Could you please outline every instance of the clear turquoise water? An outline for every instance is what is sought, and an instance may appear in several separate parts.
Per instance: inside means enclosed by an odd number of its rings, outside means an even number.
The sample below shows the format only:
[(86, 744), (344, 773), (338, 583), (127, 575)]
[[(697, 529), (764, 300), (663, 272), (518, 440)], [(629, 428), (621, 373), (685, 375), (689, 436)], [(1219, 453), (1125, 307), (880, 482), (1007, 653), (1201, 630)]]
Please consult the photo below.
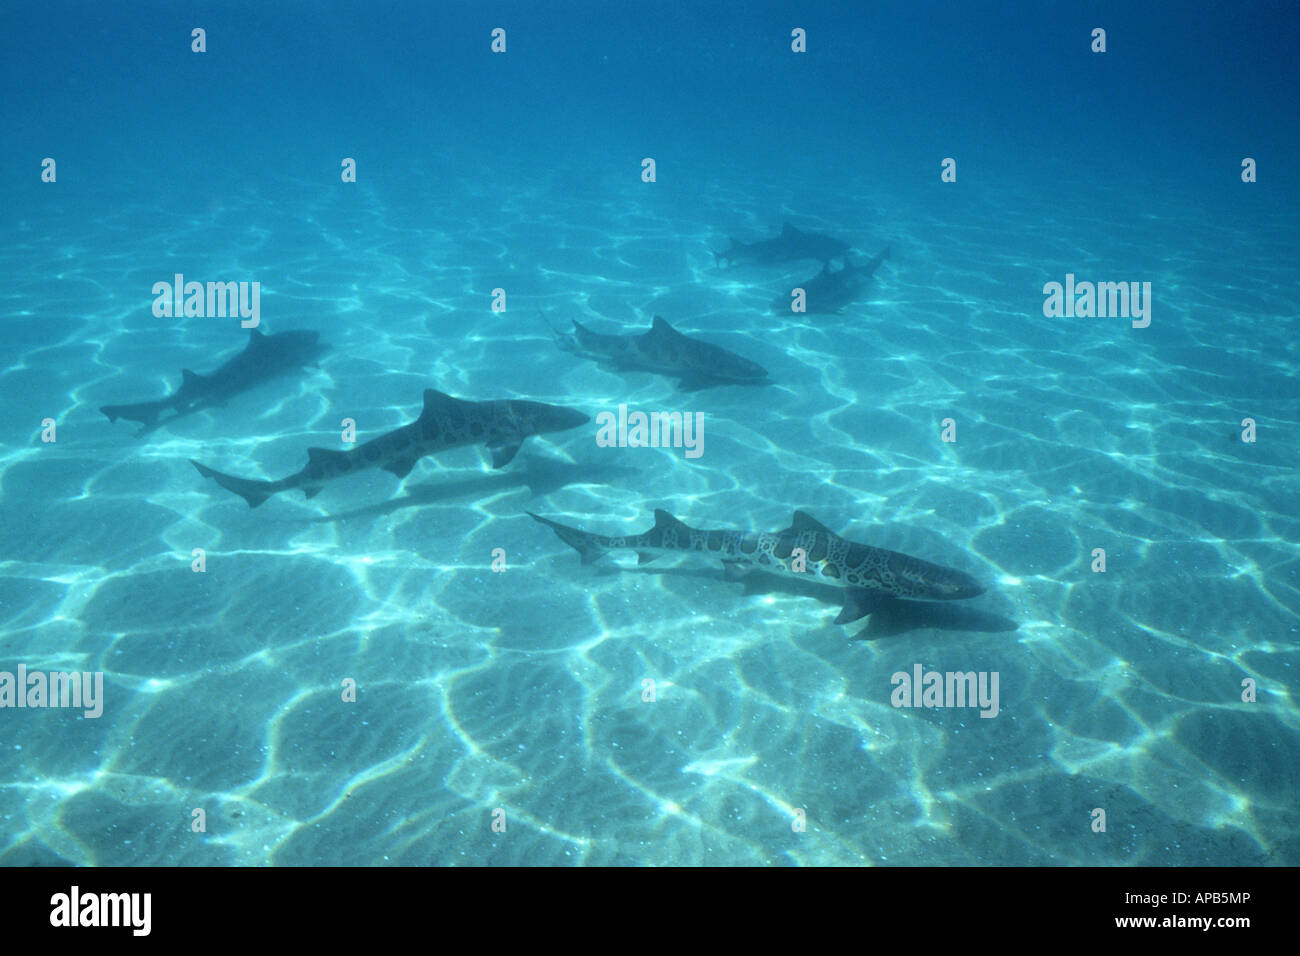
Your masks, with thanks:
[[(409, 92), (399, 56), (342, 104), (323, 93), (313, 126), (289, 64), (267, 69), (298, 91), (247, 117), (264, 138), (277, 115), (312, 141), (243, 137), (233, 160), (159, 141), (155, 160), (129, 136), (91, 128), (98, 154), (42, 147), (36, 110), (14, 122), (30, 155), (63, 155), (58, 187), (13, 186), (0, 249), (0, 668), (104, 671), (105, 714), (0, 709), (0, 864), (1275, 865), (1300, 863), (1296, 679), (1300, 627), (1295, 270), (1300, 252), (1293, 187), (1237, 181), (1238, 143), (1209, 158), (1152, 134), (1179, 164), (1127, 162), (1114, 137), (1083, 157), (1047, 142), (1020, 153), (1036, 118), (984, 89), (996, 109), (932, 155), (905, 131), (923, 122), (902, 106), (789, 151), (760, 152), (762, 101), (726, 61), (735, 89), (704, 112), (687, 79), (643, 115), (622, 113), (624, 47), (605, 45), (614, 90), (588, 87), (551, 61), (572, 86), (528, 85), (546, 103), (563, 102), (551, 138), (534, 98), (504, 99), (487, 118), (437, 84)], [(586, 566), (526, 510), (610, 535), (644, 531), (659, 507), (698, 527), (780, 529), (799, 507), (853, 540), (907, 552), (976, 574), (989, 592), (944, 608), (894, 609), (842, 628), (826, 598), (784, 589), (752, 593), (703, 563)], [(379, 470), (342, 481), (311, 500), (285, 494), (254, 510), (193, 472), (190, 457), (241, 476), (279, 478), (303, 466), (307, 446), (337, 447), (341, 419), (355, 417), (362, 441), (414, 418), (428, 387), (471, 399), (528, 398), (597, 412), (628, 406), (705, 414), (705, 453), (596, 447), (594, 428), (534, 439), (500, 472), (472, 447), (425, 459), (403, 483)], [(316, 328), (334, 349), (321, 366), (140, 438), (97, 407), (163, 395), (184, 368), (211, 370), (246, 338), (234, 321), (154, 319), (149, 287), (179, 271), (192, 278), (261, 280), (264, 329)], [(776, 385), (683, 393), (659, 375), (610, 372), (556, 350), (536, 308), (604, 330), (647, 328), (651, 315), (762, 363)], [(773, 234), (784, 219), (893, 256), (862, 300), (841, 315), (773, 316), (771, 298), (817, 271), (813, 263), (717, 270), (711, 250)], [(890, 676), (915, 665), (1000, 674), (1000, 714), (893, 708)], [(1152, 282), (1152, 323), (1042, 317), (1042, 285), (1065, 277)], [(111, 105), (115, 87), (90, 63), (47, 101)], [(337, 183), (337, 157), (362, 152), (360, 183)], [(937, 156), (962, 155), (958, 184), (938, 185)], [(1152, 107), (1151, 125), (1210, 135)], [(834, 76), (805, 79), (810, 102), (838, 87)], [(639, 182), (641, 156), (660, 156), (660, 182)], [(340, 26), (311, 41), (337, 53), (349, 31)], [(386, 154), (363, 137), (368, 106)], [(663, 69), (665, 52), (648, 39), (640, 55)], [(417, 102), (440, 114), (420, 138)], [(126, 131), (144, 137), (155, 111), (144, 110)], [(122, 148), (138, 176), (110, 175)], [(207, 550), (207, 573), (190, 572), (191, 549)], [(1244, 417), (1258, 421), (1258, 442), (1239, 440)], [(1092, 549), (1106, 549), (1107, 573), (1091, 573)], [(57, 442), (39, 441), (43, 418), (57, 421)], [(1088, 828), (1095, 807), (1109, 816), (1105, 835)], [(507, 289), (507, 312), (489, 309), (496, 287)], [(938, 439), (943, 419), (956, 421), (957, 442)], [(1258, 683), (1258, 702), (1240, 701), (1245, 678)], [(380, 32), (356, 45), (380, 56)]]

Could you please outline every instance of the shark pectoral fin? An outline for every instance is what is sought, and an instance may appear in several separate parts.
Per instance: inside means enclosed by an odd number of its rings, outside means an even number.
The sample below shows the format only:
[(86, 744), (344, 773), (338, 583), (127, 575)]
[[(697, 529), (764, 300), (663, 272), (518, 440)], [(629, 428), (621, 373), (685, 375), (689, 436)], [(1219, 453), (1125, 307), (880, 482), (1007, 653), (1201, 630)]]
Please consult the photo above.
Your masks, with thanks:
[(638, 567), (656, 560), (660, 555), (648, 552), (638, 552)]
[(383, 470), (389, 471), (399, 479), (403, 479), (411, 472), (418, 461), (418, 457), (414, 456), (407, 458), (398, 459), (381, 466)]
[(323, 490), (323, 486), (319, 485), (314, 486), (304, 486), (303, 489), (306, 499), (310, 499), (316, 496)]
[(494, 469), (503, 467), (511, 462), (522, 446), (522, 440), (514, 443), (489, 446), (492, 457), (492, 465)]
[(858, 588), (851, 588), (846, 593), (845, 603), (834, 623), (838, 625), (851, 623), (872, 613), (889, 600), (891, 596), (884, 592)]
[(202, 381), (202, 377), (189, 369), (182, 368), (182, 389), (189, 387), (195, 387)]

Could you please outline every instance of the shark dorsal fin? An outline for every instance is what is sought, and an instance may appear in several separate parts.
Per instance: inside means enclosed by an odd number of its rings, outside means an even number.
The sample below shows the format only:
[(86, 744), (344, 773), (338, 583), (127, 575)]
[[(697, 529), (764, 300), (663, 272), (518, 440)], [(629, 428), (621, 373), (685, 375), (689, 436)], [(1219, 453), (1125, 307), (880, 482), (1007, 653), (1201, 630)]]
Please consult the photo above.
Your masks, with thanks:
[(807, 513), (796, 510), (793, 515), (792, 524), (789, 530), (795, 532), (820, 532), (835, 536), (833, 532)]
[(434, 389), (426, 389), (423, 394), (423, 407), (420, 417), (421, 419), (442, 413), (462, 402), (460, 400)]
[(196, 385), (202, 380), (201, 376), (189, 369), (183, 367), (182, 371), (182, 388)]
[(782, 235), (784, 237), (791, 237), (800, 234), (798, 229), (794, 228), (789, 221), (785, 221), (783, 226)]
[(256, 327), (250, 328), (250, 336), (247, 348), (251, 350), (259, 347), (266, 343), (268, 337)]
[(655, 509), (655, 524), (650, 533), (663, 532), (670, 530), (675, 530), (681, 533), (689, 534), (690, 529), (685, 524), (663, 509)]
[(658, 314), (653, 317), (651, 332), (658, 337), (680, 338), (685, 337)]

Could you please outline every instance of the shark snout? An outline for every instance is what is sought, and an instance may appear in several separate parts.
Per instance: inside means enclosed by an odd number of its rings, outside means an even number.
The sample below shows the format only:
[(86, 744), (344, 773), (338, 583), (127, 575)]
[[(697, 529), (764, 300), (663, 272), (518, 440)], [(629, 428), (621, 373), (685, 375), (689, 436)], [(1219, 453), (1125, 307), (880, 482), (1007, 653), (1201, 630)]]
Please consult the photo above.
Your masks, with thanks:
[(963, 572), (953, 570), (949, 579), (944, 586), (945, 596), (952, 599), (963, 599), (972, 598), (985, 593), (986, 588), (975, 578)]
[(550, 406), (540, 422), (540, 430), (548, 432), (569, 430), (587, 424), (592, 420), (590, 416), (578, 410), (559, 406)]

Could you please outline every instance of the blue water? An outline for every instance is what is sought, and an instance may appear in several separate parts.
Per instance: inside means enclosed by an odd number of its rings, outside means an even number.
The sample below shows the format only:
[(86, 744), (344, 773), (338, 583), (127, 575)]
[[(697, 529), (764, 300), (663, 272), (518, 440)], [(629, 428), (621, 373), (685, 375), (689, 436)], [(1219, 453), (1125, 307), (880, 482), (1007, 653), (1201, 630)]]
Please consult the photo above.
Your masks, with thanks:
[[(1296, 281), (1300, 250), (1294, 8), (1289, 4), (1129, 5), (876, 3), (643, 5), (613, 3), (55, 4), (6, 9), (0, 56), (0, 670), (103, 672), (104, 710), (0, 708), (0, 864), (1277, 865), (1300, 863), (1300, 557)], [(793, 586), (747, 587), (696, 559), (639, 566), (628, 551), (589, 566), (527, 511), (610, 536), (647, 530), (658, 507), (695, 527), (780, 530), (800, 508), (845, 537), (969, 572), (988, 588), (974, 600), (893, 606), (843, 626), (834, 595)], [(404, 481), (377, 469), (250, 509), (188, 463), (276, 480), (303, 467), (308, 446), (339, 449), (346, 417), (362, 442), (414, 419), (428, 387), (468, 399), (529, 399), (597, 413), (629, 408), (704, 414), (705, 451), (599, 447), (594, 426), (532, 439), (505, 469), (471, 446), (424, 458)], [(155, 317), (153, 286), (179, 273), (194, 281), (260, 281), (262, 331), (316, 330), (333, 350), (311, 367), (145, 435), (99, 406), (159, 398), (245, 347), (238, 319)], [(557, 349), (538, 307), (559, 325), (640, 333), (654, 316), (764, 365), (773, 385), (684, 391), (662, 374), (605, 368)], [(892, 252), (859, 299), (839, 314), (775, 313), (770, 303), (818, 273), (818, 261), (718, 268), (712, 252), (777, 234), (785, 221), (850, 242), (855, 262)], [(914, 669), (998, 674), (999, 712), (892, 706), (892, 675)], [(1044, 316), (1044, 284), (1077, 280), (1151, 283), (1150, 319)], [(191, 28), (206, 29), (207, 53), (190, 52)], [(506, 29), (506, 53), (490, 52), (492, 28)], [(807, 30), (807, 53), (790, 51), (793, 28)]]

